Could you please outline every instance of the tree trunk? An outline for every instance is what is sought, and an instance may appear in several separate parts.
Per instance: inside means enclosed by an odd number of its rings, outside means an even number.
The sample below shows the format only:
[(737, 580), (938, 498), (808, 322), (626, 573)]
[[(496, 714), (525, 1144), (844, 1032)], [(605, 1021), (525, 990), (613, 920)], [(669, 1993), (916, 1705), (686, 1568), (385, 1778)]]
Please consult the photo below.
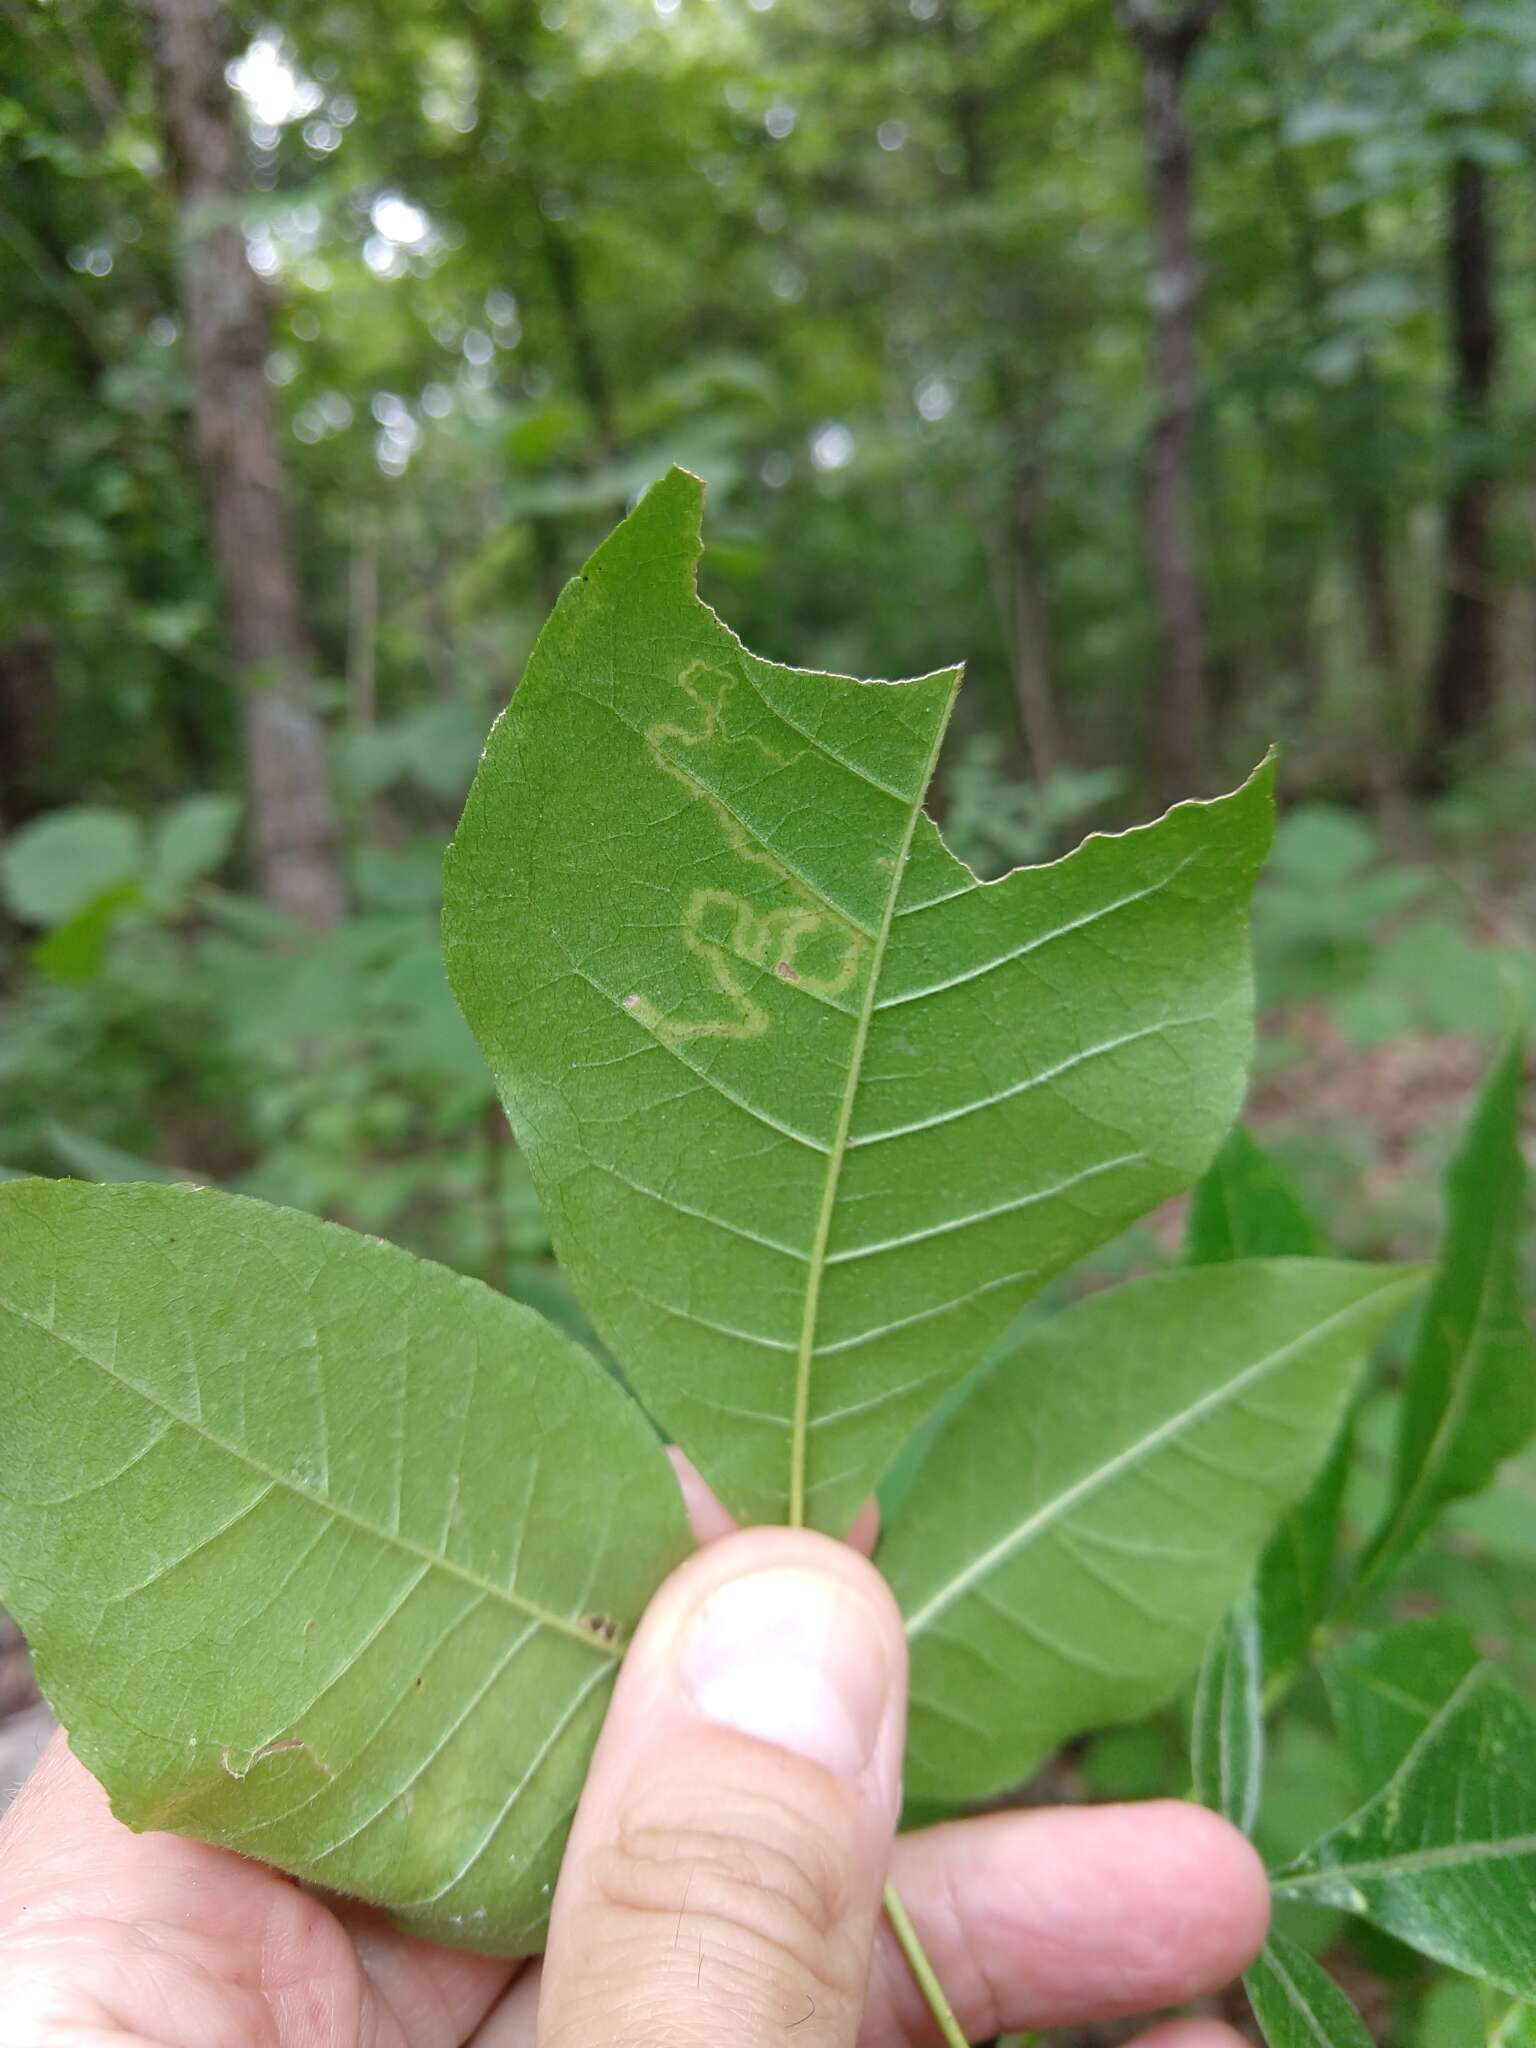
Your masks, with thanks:
[(1194, 550), (1190, 450), (1198, 393), (1195, 336), (1200, 280), (1193, 242), (1193, 144), (1182, 97), (1190, 60), (1224, 0), (1196, 0), (1170, 15), (1147, 0), (1119, 0), (1119, 15), (1141, 56), (1144, 141), (1154, 233), (1154, 259), (1151, 286), (1157, 416), (1148, 447), (1144, 505), (1145, 545), (1158, 626), (1160, 660), (1152, 729), (1152, 766), (1158, 793), (1165, 802), (1195, 793), (1203, 781), (1207, 746), (1203, 599)]
[(240, 141), (223, 67), (231, 48), (230, 19), (222, 0), (148, 0), (161, 123), (180, 203), (180, 290), (191, 363), (198, 453), (210, 515), (230, 649), (239, 677), (252, 840), (260, 889), (272, 906), (318, 929), (335, 924), (346, 908), (324, 731), (309, 701), (313, 659), (303, 618), (274, 404), (264, 369), (270, 334), (262, 288), (246, 259), (243, 232), (233, 212), (244, 192)]
[(1049, 614), (1041, 570), (1040, 530), (1044, 489), (1039, 464), (1025, 459), (1016, 473), (1012, 505), (1010, 560), (1013, 683), (1018, 713), (1036, 781), (1043, 785), (1065, 764), (1065, 747), (1056, 705), (1052, 670)]
[(1451, 169), (1446, 280), (1448, 317), (1454, 363), (1450, 404), (1453, 480), (1445, 511), (1441, 623), (1430, 681), (1427, 723), (1420, 765), (1422, 786), (1436, 788), (1445, 780), (1448, 751), (1486, 726), (1496, 705), (1496, 611), (1491, 545), (1495, 485), (1490, 462), (1490, 405), (1501, 342), (1495, 299), (1495, 253), (1487, 174), (1483, 166), (1463, 157)]
[(45, 797), (38, 787), (38, 772), (48, 758), (50, 743), (57, 725), (57, 694), (51, 643), (46, 630), (36, 627), (24, 629), (8, 643), (0, 644), (0, 837), (20, 826), (44, 806)]
[(589, 311), (580, 262), (575, 247), (556, 221), (547, 218), (543, 225), (543, 246), (549, 275), (579, 387), (591, 417), (600, 460), (611, 460), (618, 451), (619, 443), (612, 393)]
[[(1036, 359), (1017, 306), (1007, 303), (1006, 281), (992, 324), (1014, 338), (1009, 352), (994, 359), (990, 380), (1000, 442), (1010, 450), (1006, 543), (988, 540), (987, 553), (1007, 645), (1020, 730), (1035, 780), (1042, 785), (1067, 764), (1067, 749), (1055, 692), (1050, 615), (1042, 569), (1041, 526), (1044, 502), (1043, 474), (1038, 450), (1043, 402), (1038, 392), (1032, 404), (1027, 401), (1022, 364)], [(952, 73), (947, 100), (951, 129), (960, 153), (965, 190), (972, 200), (991, 200), (995, 189), (995, 165), (988, 134), (988, 110), (997, 88), (987, 66), (976, 20), (957, 21), (954, 10), (946, 9), (939, 16)]]

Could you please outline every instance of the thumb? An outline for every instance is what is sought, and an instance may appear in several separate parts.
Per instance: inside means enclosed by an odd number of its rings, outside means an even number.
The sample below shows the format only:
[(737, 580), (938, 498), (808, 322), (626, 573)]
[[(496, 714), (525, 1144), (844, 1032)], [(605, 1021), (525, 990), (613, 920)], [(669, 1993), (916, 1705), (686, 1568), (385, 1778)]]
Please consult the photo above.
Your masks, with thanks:
[(674, 1574), (653, 1600), (623, 1665), (570, 1840), (554, 1899), (538, 2023), (539, 2048), (657, 2048), (690, 2042), (715, 2048), (804, 2048), (854, 2048), (900, 1796), (906, 1681), (904, 1630), (888, 1589), (870, 1564), (845, 1546), (803, 1531), (751, 1529), (710, 1544)]

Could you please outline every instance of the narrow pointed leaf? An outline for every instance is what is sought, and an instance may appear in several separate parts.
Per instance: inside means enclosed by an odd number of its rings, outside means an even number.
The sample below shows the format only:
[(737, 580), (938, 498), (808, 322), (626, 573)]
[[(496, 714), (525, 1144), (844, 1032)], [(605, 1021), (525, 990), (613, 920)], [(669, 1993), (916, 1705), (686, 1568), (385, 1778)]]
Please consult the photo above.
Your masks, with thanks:
[(1341, 1520), (1354, 1452), (1354, 1411), (1347, 1412), (1319, 1475), (1302, 1499), (1283, 1513), (1260, 1561), (1257, 1584), (1266, 1679), (1295, 1672), (1309, 1656), (1315, 1633), (1333, 1606)]
[(1339, 1985), (1307, 1952), (1279, 1935), (1271, 1934), (1261, 1955), (1244, 1977), (1244, 1988), (1269, 2048), (1373, 2048), (1372, 2038), (1360, 2014)]
[(1264, 1770), (1264, 1724), (1262, 1706), (1263, 1658), (1255, 1596), (1250, 1591), (1234, 1604), (1213, 1635), (1200, 1670), (1194, 1701), (1191, 1748), (1195, 1795), (1200, 1802), (1225, 1816), (1244, 1833), (1251, 1833), (1259, 1812)]
[(1519, 1248), (1526, 1225), (1526, 1172), (1519, 1139), (1524, 1044), (1516, 1040), (1496, 1065), (1474, 1109), (1463, 1143), (1447, 1177), (1447, 1218), (1440, 1274), (1429, 1296), (1404, 1387), (1389, 1506), (1361, 1569), (1363, 1583), (1380, 1582), (1405, 1559), (1450, 1502), (1482, 1491), (1499, 1467), (1536, 1434), (1536, 1353), (1522, 1303)]
[[(1314, 1631), (1331, 1605), (1340, 1519), (1352, 1455), (1352, 1426), (1347, 1416), (1323, 1469), (1305, 1497), (1284, 1511), (1261, 1560), (1257, 1582), (1258, 1620), (1266, 1677), (1293, 1671), (1306, 1657)], [(1291, 1178), (1241, 1125), (1233, 1131), (1191, 1197), (1185, 1256), (1191, 1266), (1237, 1259), (1320, 1256), (1324, 1247), (1321, 1233)]]
[(1422, 1283), (1417, 1271), (1312, 1260), (1250, 1262), (1166, 1273), (1090, 1298), (1028, 1333), (947, 1422), (888, 1530), (880, 1560), (907, 1616), (913, 1664), (906, 1785), (913, 1798), (983, 1797), (1020, 1780), (1060, 1743), (1092, 1726), (1144, 1713), (1192, 1677), (1211, 1629), (1246, 1582), (1279, 1510), (1303, 1490), (1327, 1450), (1360, 1361), (1380, 1329)]
[(1405, 1623), (1377, 1632), (1353, 1635), (1323, 1658), (1320, 1667), (1332, 1715), (1362, 1794), (1374, 1794), (1394, 1772), (1442, 1708), (1484, 1660), (1470, 1631), (1458, 1622), (1438, 1617)]
[(1247, 903), (1271, 822), (1268, 766), (1229, 799), (1179, 807), (1143, 831), (1092, 839), (1066, 860), (983, 886), (946, 848), (922, 809), (959, 674), (868, 684), (757, 660), (696, 597), (701, 485), (678, 470), (653, 489), (566, 590), (487, 749), (445, 869), (445, 941), (451, 979), (500, 1086), (572, 1284), (642, 1398), (741, 1516), (843, 1529), (902, 1442), (1047, 1279), (1203, 1170), (1236, 1110), (1252, 1038)]
[(196, 1189), (21, 1181), (0, 1189), (0, 1596), (29, 1634), (45, 1691), (126, 1823), (193, 1834), (391, 1908), (406, 1925), (447, 1942), (512, 1954), (538, 1946), (557, 1863), (627, 1630), (689, 1542), (673, 1475), (643, 1416), (590, 1357), (527, 1310), (471, 1281), (315, 1219)]
[(1185, 1258), (1191, 1266), (1254, 1257), (1317, 1256), (1324, 1251), (1322, 1236), (1292, 1179), (1242, 1126), (1235, 1127), (1192, 1193), (1186, 1235)]
[[(1365, 1917), (1422, 1953), (1525, 1999), (1536, 1998), (1536, 1943), (1532, 1939), (1532, 1901), (1536, 1894), (1536, 1711), (1488, 1665), (1475, 1664), (1429, 1716), (1389, 1777), (1353, 1816), (1274, 1877), (1275, 1896), (1343, 1908)], [(1390, 1686), (1402, 1675), (1400, 1646), (1388, 1644), (1375, 1678)]]

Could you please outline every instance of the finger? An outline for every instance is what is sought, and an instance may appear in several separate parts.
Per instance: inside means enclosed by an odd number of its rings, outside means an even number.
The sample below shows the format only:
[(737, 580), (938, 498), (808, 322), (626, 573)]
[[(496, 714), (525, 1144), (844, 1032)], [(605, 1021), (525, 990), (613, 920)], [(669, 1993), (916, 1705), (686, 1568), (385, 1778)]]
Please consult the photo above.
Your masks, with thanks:
[(1126, 2048), (1250, 2048), (1250, 2044), (1234, 2029), (1221, 2022), (1201, 2019), (1172, 2020), (1134, 2037)]
[[(56, 1982), (82, 2000), (110, 1989), (123, 2024), (169, 2044), (255, 2037), (256, 2027), (273, 2028), (280, 2048), (314, 2039), (314, 2012), (330, 2014), (330, 2041), (375, 2040), (391, 2020), (418, 2048), (456, 2048), (505, 1987), (515, 1966), (482, 1956), (457, 1954), (398, 1933), (377, 1913), (350, 1904), (333, 1910), (295, 1884), (232, 1852), (165, 1832), (134, 1833), (112, 1815), (106, 1794), (57, 1733), (0, 1825), (0, 1941), (5, 1957), (0, 2010), (24, 1976), (37, 1995)], [(230, 2032), (231, 2010), (244, 2021), (244, 2033)]]
[(467, 2044), (465, 2048), (536, 2048), (538, 2010), (542, 1989), (542, 1964), (536, 1961), (523, 1971), (507, 1994)]
[(716, 2048), (810, 2048), (854, 2048), (896, 1813), (905, 1712), (905, 1646), (900, 1618), (883, 1580), (847, 1547), (803, 1531), (753, 1529), (720, 1540), (697, 1553), (656, 1595), (622, 1667), (556, 1888), (539, 2019), (540, 2048), (592, 2048), (617, 2040), (707, 2040)]
[[(667, 1453), (676, 1473), (696, 1541), (703, 1546), (735, 1531), (742, 1526), (719, 1499), (683, 1451), (672, 1445)], [(872, 1556), (879, 1534), (879, 1511), (877, 1499), (872, 1495), (861, 1509), (845, 1539), (848, 1545), (867, 1557)]]
[[(927, 1829), (898, 1839), (891, 1874), (968, 2038), (1128, 2016), (1179, 2004), (1231, 1982), (1257, 1954), (1267, 1929), (1269, 1900), (1265, 1871), (1251, 1846), (1233, 1827), (1203, 1809), (1178, 1801), (999, 1814)], [(929, 2012), (888, 1927), (876, 1945), (864, 2039), (883, 2048), (930, 2043), (938, 2038)], [(1190, 2042), (1155, 2040), (1155, 2048), (1228, 2048), (1223, 2035), (1205, 2041), (1197, 2035)]]

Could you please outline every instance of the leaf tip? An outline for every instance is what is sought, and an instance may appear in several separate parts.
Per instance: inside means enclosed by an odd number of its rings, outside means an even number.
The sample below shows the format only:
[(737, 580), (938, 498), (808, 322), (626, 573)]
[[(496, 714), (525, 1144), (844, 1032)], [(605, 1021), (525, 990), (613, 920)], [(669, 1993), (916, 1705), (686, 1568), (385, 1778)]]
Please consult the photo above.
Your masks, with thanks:
[(590, 557), (576, 578), (577, 583), (625, 581), (643, 572), (653, 585), (670, 574), (693, 594), (698, 562), (703, 551), (702, 524), (705, 485), (697, 475), (675, 464), (649, 486), (628, 514)]

